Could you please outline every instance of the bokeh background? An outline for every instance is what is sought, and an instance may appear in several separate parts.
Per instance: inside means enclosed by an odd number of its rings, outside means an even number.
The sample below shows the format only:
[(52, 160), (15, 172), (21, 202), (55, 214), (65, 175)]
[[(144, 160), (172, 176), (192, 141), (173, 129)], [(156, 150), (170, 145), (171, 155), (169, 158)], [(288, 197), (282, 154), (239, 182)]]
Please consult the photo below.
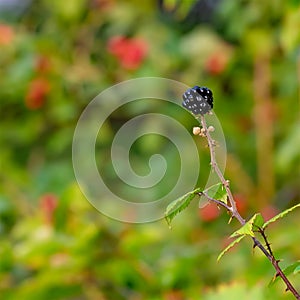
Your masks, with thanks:
[[(226, 175), (230, 180), (241, 214), (246, 218), (259, 211), (268, 219), (277, 212), (298, 203), (300, 198), (300, 124), (299, 120), (300, 48), (300, 3), (296, 0), (259, 1), (255, 0), (206, 0), (190, 1), (160, 0), (156, 1), (78, 0), (69, 1), (51, 0), (0, 0), (0, 102), (1, 106), (0, 147), (0, 299), (159, 299), (170, 300), (195, 299), (293, 299), (280, 282), (271, 287), (267, 287), (274, 273), (270, 263), (256, 250), (253, 254), (251, 242), (244, 241), (217, 264), (217, 255), (228, 243), (228, 235), (239, 227), (235, 220), (227, 227), (228, 215), (211, 205), (199, 210), (196, 202), (175, 219), (171, 231), (164, 220), (153, 223), (136, 225), (117, 222), (102, 215), (91, 206), (79, 190), (73, 173), (71, 151), (73, 132), (82, 110), (99, 92), (121, 81), (144, 76), (157, 76), (177, 80), (191, 86), (196, 85), (209, 86), (214, 92), (216, 113), (222, 124), (227, 142), (228, 151)], [(164, 112), (178, 118), (190, 131), (196, 121), (187, 113), (158, 102), (153, 104), (141, 103), (122, 108), (113, 114), (101, 131), (103, 156), (107, 158), (109, 146), (117, 129), (134, 115), (144, 112)], [(269, 228), (268, 235), (277, 257), (283, 259), (282, 267), (300, 259), (299, 242), (299, 210)], [(144, 157), (163, 148), (164, 139), (151, 136), (132, 148), (137, 161), (143, 166)], [(107, 178), (113, 189), (122, 193), (122, 186), (111, 173)], [(290, 275), (299, 291), (299, 275)], [(170, 168), (178, 171), (176, 162)]]

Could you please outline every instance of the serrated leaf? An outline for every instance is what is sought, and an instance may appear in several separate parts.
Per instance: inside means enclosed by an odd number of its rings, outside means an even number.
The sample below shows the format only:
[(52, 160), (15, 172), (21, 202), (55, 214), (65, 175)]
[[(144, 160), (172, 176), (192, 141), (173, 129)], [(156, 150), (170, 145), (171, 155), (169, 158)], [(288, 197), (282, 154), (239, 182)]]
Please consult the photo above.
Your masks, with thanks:
[(171, 223), (174, 217), (188, 206), (195, 196), (197, 194), (201, 192), (201, 189), (199, 188), (196, 189), (190, 192), (171, 202), (167, 207), (165, 213), (165, 218), (169, 226), (170, 226)]
[[(283, 273), (287, 276), (288, 276), (293, 273), (294, 274), (296, 274), (300, 272), (300, 261), (298, 261), (290, 265), (283, 269)], [(275, 275), (274, 276), (270, 282), (269, 285), (270, 286), (274, 285), (279, 279), (280, 277)]]
[(218, 262), (221, 258), (222, 258), (224, 254), (236, 244), (240, 242), (245, 236), (246, 235), (241, 235), (228, 245), (219, 255), (217, 259)]
[(280, 219), (298, 207), (300, 207), (300, 203), (290, 208), (285, 210), (282, 212), (278, 214), (277, 215), (266, 222), (264, 223), (262, 228), (264, 229), (270, 224), (278, 220), (279, 219)]
[(264, 220), (261, 214), (259, 213), (257, 213), (239, 229), (233, 233), (230, 237), (234, 237), (242, 235), (242, 236), (249, 235), (253, 237), (255, 236), (254, 231), (263, 226), (264, 222)]
[(210, 197), (223, 202), (227, 204), (227, 193), (222, 183), (218, 183), (216, 184), (211, 186), (203, 191), (203, 193), (207, 194)]

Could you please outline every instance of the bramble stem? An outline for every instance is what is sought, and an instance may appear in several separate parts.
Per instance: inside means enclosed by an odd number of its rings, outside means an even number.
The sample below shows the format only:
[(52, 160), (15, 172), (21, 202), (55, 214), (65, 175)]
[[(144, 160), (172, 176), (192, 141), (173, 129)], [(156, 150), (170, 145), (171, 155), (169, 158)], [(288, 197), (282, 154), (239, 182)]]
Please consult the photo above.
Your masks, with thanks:
[(206, 192), (199, 192), (198, 194), (199, 196), (203, 196), (207, 198), (210, 201), (214, 202), (218, 205), (222, 206), (227, 210), (231, 212), (232, 212), (232, 208), (224, 202), (213, 198), (209, 196)]
[(218, 166), (215, 155), (215, 141), (213, 140), (207, 127), (206, 121), (203, 115), (201, 115), (201, 119), (200, 119), (202, 127), (203, 127), (208, 144), (210, 152), (211, 161), (211, 165), (213, 169), (216, 173), (224, 187), (227, 193), (229, 202), (231, 206), (231, 212), (232, 216), (236, 218), (243, 226), (246, 222), (241, 216), (238, 212), (235, 201), (229, 186), (229, 181), (225, 179), (221, 171)]
[[(216, 199), (210, 197), (205, 193), (201, 193), (201, 195), (205, 196), (208, 200), (212, 201), (223, 207), (230, 213), (232, 217), (237, 219), (241, 225), (244, 225), (246, 222), (239, 213), (229, 185), (229, 181), (225, 179), (218, 165), (216, 160), (215, 149), (216, 144), (213, 138), (212, 138), (208, 129), (204, 115), (200, 115), (200, 122), (204, 130), (204, 134), (208, 143), (208, 146), (210, 151), (211, 165), (213, 169), (216, 173), (225, 189), (227, 193), (228, 199), (230, 205)], [(259, 229), (258, 231), (261, 235), (266, 243), (266, 247), (264, 247), (260, 241), (253, 236), (252, 239), (254, 243), (254, 247), (258, 247), (269, 260), (275, 269), (276, 271), (276, 276), (280, 276), (287, 286), (286, 290), (288, 290), (294, 295), (296, 299), (300, 299), (300, 295), (296, 290), (283, 272), (279, 265), (279, 261), (275, 258), (268, 242), (265, 234), (263, 230)]]

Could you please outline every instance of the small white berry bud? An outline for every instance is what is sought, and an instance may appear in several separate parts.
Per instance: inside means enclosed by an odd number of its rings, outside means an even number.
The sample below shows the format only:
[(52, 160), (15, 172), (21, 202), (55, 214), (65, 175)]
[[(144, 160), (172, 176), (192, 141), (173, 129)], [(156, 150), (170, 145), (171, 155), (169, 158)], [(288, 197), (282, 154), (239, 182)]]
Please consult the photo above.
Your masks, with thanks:
[(208, 129), (209, 132), (214, 132), (215, 130), (216, 129), (212, 126), (209, 126)]
[(202, 132), (201, 131), (200, 127), (193, 127), (193, 133), (194, 135), (198, 135)]

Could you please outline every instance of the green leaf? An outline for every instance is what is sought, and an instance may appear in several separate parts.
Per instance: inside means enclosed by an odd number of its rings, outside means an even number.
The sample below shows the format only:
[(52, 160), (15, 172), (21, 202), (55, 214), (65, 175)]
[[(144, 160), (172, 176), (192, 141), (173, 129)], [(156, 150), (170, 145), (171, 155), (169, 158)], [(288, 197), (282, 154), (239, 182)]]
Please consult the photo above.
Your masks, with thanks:
[(293, 273), (294, 274), (300, 273), (300, 261), (298, 265), (294, 270)]
[(279, 219), (280, 219), (298, 207), (300, 207), (300, 203), (296, 205), (286, 210), (285, 210), (274, 217), (272, 218), (268, 221), (264, 223), (262, 228), (264, 229), (270, 224), (278, 220)]
[[(285, 268), (284, 269), (283, 271), (286, 276), (287, 276), (293, 273), (294, 274), (295, 274), (295, 270), (300, 267), (300, 261), (298, 261), (290, 265)], [(297, 274), (297, 271), (296, 272)]]
[(236, 244), (240, 242), (245, 236), (246, 235), (241, 235), (228, 245), (219, 255), (217, 259), (218, 262), (226, 252), (230, 249)]
[(197, 194), (201, 192), (200, 188), (198, 188), (190, 192), (171, 202), (167, 207), (165, 213), (165, 218), (169, 226), (170, 226), (171, 223), (174, 217), (188, 206), (195, 196)]
[(223, 202), (227, 204), (227, 193), (222, 183), (218, 183), (204, 190), (203, 193), (207, 194), (210, 197)]
[[(298, 261), (290, 265), (283, 269), (283, 273), (287, 276), (288, 276), (293, 273), (294, 274), (296, 274), (300, 272), (300, 261)], [(280, 277), (275, 275), (274, 276), (269, 284), (269, 286), (271, 286), (275, 284), (279, 279)]]
[(242, 236), (249, 235), (253, 237), (255, 236), (254, 233), (254, 231), (263, 226), (264, 222), (262, 215), (259, 213), (257, 213), (238, 230), (233, 233), (230, 237), (234, 237), (242, 235)]

